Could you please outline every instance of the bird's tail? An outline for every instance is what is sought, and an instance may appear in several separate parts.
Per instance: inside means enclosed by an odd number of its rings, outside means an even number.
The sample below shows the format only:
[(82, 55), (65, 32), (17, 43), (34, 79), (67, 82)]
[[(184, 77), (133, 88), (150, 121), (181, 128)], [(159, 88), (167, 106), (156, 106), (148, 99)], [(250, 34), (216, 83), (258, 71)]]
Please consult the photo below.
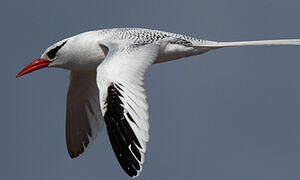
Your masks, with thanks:
[(218, 48), (227, 47), (245, 46), (249, 46), (266, 45), (300, 45), (300, 39), (282, 39), (278, 40), (267, 40), (249, 41), (245, 41), (227, 42), (216, 42), (210, 41), (209, 43), (201, 45), (204, 47)]

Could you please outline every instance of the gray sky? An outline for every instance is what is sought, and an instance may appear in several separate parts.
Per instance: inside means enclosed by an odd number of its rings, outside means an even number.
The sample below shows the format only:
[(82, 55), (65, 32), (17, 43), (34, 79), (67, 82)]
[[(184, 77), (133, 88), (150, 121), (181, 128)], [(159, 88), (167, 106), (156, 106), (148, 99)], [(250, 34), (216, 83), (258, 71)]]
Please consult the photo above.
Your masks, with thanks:
[[(50, 45), (59, 40), (85, 31), (113, 27), (144, 27), (186, 34), (198, 38), (223, 41), (287, 38), (300, 38), (300, 0), (225, 0), (221, 1), (215, 0), (187, 1), (189, 0), (117, 1), (113, 0), (69, 1), (53, 0), (44, 2), (36, 0), (18, 1), (12, 0), (0, 2), (1, 38), (0, 104), (1, 120), (1, 179), (45, 180), (50, 179), (62, 180), (67, 179), (77, 180), (82, 179), (127, 179), (127, 175), (120, 168), (112, 150), (105, 129), (99, 135), (92, 147), (80, 158), (73, 160), (69, 158), (65, 144), (65, 103), (68, 84), (68, 72), (60, 69), (44, 69), (16, 80), (15, 76), (23, 67), (36, 58)], [(203, 55), (186, 58), (181, 60), (152, 66), (147, 73), (145, 82), (150, 108), (150, 140), (142, 173), (139, 179), (185, 179), (230, 180), (300, 179), (300, 130), (300, 94), (299, 47), (287, 46), (275, 47), (250, 47), (221, 49)]]

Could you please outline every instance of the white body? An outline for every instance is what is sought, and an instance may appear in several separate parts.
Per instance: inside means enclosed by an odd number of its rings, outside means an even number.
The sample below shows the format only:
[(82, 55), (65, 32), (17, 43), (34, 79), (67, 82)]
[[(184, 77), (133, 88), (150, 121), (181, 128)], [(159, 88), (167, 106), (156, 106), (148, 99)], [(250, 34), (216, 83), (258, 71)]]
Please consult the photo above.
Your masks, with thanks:
[(70, 83), (67, 100), (66, 133), (67, 146), (69, 153), (72, 158), (79, 156), (84, 150), (95, 138), (105, 122), (112, 146), (121, 166), (130, 177), (138, 176), (144, 161), (144, 155), (146, 151), (146, 143), (149, 139), (149, 122), (148, 107), (143, 86), (143, 81), (144, 73), (151, 64), (164, 62), (204, 53), (210, 50), (227, 47), (254, 45), (300, 45), (300, 39), (276, 40), (248, 41), (236, 42), (217, 42), (197, 39), (182, 35), (154, 30), (134, 28), (120, 28), (86, 32), (63, 40), (49, 47), (40, 58), (50, 61), (49, 67), (57, 67), (71, 70)]
[[(69, 41), (66, 46), (61, 50), (66, 52), (62, 54), (65, 56), (64, 61), (60, 61), (59, 63), (53, 63), (51, 66), (59, 67), (76, 71), (84, 71), (96, 68), (98, 64), (103, 61), (108, 51), (107, 47), (100, 45), (109, 44), (133, 44), (152, 43), (158, 41), (164, 41), (165, 44), (160, 47), (159, 53), (156, 58), (154, 63), (164, 62), (174, 60), (185, 57), (192, 56), (204, 53), (210, 50), (225, 47), (243, 46), (252, 45), (300, 45), (300, 39), (274, 40), (252, 41), (230, 42), (219, 42), (197, 39), (188, 36), (155, 30), (135, 28), (117, 28), (115, 29), (110, 29), (86, 32), (63, 40), (49, 47), (41, 57), (42, 58), (47, 58), (45, 53), (50, 49), (67, 40)], [(87, 60), (87, 54), (88, 55), (93, 58)], [(85, 69), (82, 65), (90, 66)], [(75, 67), (78, 63), (80, 67)]]

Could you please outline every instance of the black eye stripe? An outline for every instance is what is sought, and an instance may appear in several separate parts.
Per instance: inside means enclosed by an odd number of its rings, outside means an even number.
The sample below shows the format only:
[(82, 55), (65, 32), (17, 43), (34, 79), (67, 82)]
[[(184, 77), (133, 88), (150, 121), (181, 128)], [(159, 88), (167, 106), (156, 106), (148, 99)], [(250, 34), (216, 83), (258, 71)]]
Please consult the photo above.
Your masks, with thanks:
[(60, 46), (57, 46), (49, 51), (47, 54), (47, 56), (51, 59), (55, 58), (56, 54), (60, 48), (64, 46), (65, 45), (67, 41), (63, 42)]

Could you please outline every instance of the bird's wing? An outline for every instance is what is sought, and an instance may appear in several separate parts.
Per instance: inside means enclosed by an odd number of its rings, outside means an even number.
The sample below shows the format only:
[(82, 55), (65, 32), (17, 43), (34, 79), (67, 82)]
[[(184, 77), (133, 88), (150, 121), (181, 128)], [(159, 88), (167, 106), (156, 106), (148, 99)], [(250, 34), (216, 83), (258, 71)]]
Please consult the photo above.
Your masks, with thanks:
[(88, 147), (95, 138), (103, 126), (104, 123), (100, 108), (99, 97), (99, 91), (96, 82), (96, 70), (89, 73), (83, 73), (71, 72), (70, 77), (70, 83), (67, 95), (67, 101), (66, 124), (66, 141), (67, 147), (69, 154), (72, 158), (76, 157), (83, 153), (86, 147)]
[(146, 150), (146, 143), (149, 139), (148, 106), (146, 100), (146, 95), (143, 86), (144, 73), (157, 57), (160, 45), (158, 44), (135, 44), (127, 45), (105, 44), (109, 50), (105, 60), (97, 67), (97, 84), (100, 90), (100, 104), (110, 141), (115, 154), (121, 166), (128, 175), (132, 177), (137, 176), (142, 169), (142, 165), (144, 161), (144, 154)]

